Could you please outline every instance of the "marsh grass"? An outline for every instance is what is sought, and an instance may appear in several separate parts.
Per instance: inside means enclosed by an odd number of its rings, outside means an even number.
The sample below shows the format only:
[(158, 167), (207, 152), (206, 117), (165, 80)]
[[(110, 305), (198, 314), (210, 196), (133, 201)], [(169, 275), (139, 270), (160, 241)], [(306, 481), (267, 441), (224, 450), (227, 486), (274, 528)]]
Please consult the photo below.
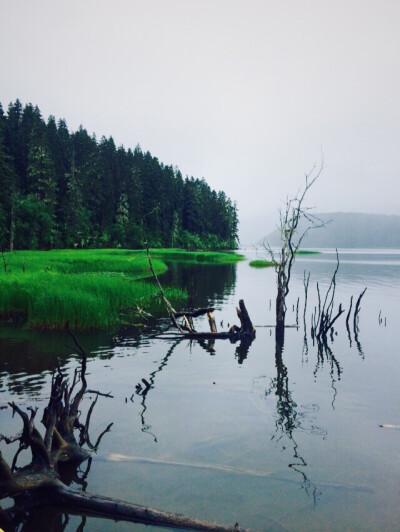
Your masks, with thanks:
[(299, 250), (295, 253), (298, 255), (309, 255), (320, 254), (320, 252), (319, 251), (309, 250)]
[[(48, 252), (30, 251), (21, 251), (4, 254), (3, 267), (0, 274), (0, 317), (5, 318), (18, 317), (24, 319), (29, 327), (41, 329), (63, 329), (67, 323), (75, 330), (96, 329), (113, 327), (119, 323), (120, 309), (137, 305), (152, 312), (159, 312), (163, 308), (158, 301), (156, 286), (151, 282), (142, 279), (151, 276), (145, 252), (125, 250), (53, 250)], [(186, 293), (179, 289), (165, 287), (167, 297), (176, 304), (182, 304), (186, 298)], [(165, 272), (167, 267), (163, 261), (158, 258), (153, 258), (153, 266), (157, 274)]]
[(245, 256), (232, 252), (195, 251), (187, 251), (175, 248), (169, 249), (151, 249), (151, 256), (167, 261), (171, 261), (213, 264), (217, 263), (224, 264), (235, 263), (239, 261), (244, 260)]
[[(151, 275), (145, 252), (141, 250), (136, 251), (107, 249), (93, 250), (67, 250), (35, 251), (20, 251), (5, 253), (4, 260), (7, 265), (7, 273), (19, 273), (52, 272), (70, 274), (111, 272), (128, 274), (136, 278), (143, 278)], [(157, 273), (163, 273), (168, 268), (160, 261), (155, 266)]]
[(261, 268), (272, 267), (276, 265), (276, 263), (272, 261), (268, 261), (263, 259), (259, 259), (251, 261), (250, 260), (249, 265), (252, 267), (257, 268)]

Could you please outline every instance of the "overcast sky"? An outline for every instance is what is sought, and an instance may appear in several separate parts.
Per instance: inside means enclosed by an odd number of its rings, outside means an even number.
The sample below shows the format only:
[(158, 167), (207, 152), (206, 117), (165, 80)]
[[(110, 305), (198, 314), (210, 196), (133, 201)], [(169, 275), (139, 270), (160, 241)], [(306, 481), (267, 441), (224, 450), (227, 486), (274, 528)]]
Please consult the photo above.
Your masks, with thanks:
[(320, 212), (344, 211), (400, 214), (400, 0), (67, 0), (0, 0), (1, 16), (0, 45), (0, 100), (5, 110), (15, 98), (38, 105), (45, 120), (50, 114), (65, 119), (71, 132), (81, 124), (98, 138), (112, 136), (117, 145), (134, 148), (138, 143), (164, 163), (178, 166), (184, 176), (204, 177), (212, 188), (225, 191), (238, 204), (242, 243), (252, 243), (273, 229), (278, 209), (288, 195), (295, 194), (304, 181), (304, 176), (324, 155), (325, 169), (309, 195), (308, 205)]

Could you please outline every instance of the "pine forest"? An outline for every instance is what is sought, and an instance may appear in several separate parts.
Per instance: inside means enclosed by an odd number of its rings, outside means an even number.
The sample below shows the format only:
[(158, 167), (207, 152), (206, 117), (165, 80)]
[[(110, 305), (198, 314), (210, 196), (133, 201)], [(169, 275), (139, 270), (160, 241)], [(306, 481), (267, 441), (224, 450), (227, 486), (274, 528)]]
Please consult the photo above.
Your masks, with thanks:
[(0, 183), (2, 193), (0, 197), (0, 245), (2, 250), (72, 248), (143, 248), (145, 241), (152, 247), (178, 247), (190, 250), (199, 249), (236, 249), (238, 241), (238, 224), (237, 207), (223, 191), (217, 192), (211, 189), (204, 179), (183, 176), (177, 167), (165, 165), (147, 151), (143, 152), (138, 144), (134, 150), (116, 146), (112, 137), (97, 139), (81, 126), (76, 132), (70, 132), (65, 121), (50, 116), (46, 122), (37, 106), (30, 104), (24, 106), (17, 99), (5, 113), (0, 103)]

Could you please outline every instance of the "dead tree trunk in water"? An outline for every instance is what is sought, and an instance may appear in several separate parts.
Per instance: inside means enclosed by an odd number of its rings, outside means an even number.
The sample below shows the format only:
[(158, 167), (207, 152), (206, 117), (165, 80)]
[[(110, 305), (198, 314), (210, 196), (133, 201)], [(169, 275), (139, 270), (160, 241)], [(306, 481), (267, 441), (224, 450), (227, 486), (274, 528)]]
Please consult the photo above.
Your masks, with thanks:
[(276, 337), (280, 338), (284, 336), (285, 319), (287, 307), (286, 306), (286, 285), (288, 288), (288, 282), (286, 276), (283, 272), (278, 272), (277, 281), (276, 311), (276, 327), (275, 331)]
[[(35, 426), (36, 409), (28, 408), (29, 415), (13, 402), (8, 403), (14, 413), (20, 416), (23, 426), (22, 432), (14, 437), (1, 436), (0, 440), (8, 444), (19, 442), (19, 446), (10, 467), (0, 454), (0, 498), (11, 497), (16, 502), (14, 507), (0, 512), (0, 522), (7, 522), (6, 532), (19, 530), (19, 523), (13, 524), (11, 517), (20, 510), (24, 514), (31, 509), (43, 505), (55, 505), (63, 511), (116, 520), (121, 520), (166, 527), (215, 532), (239, 531), (238, 525), (229, 527), (203, 521), (186, 516), (165, 512), (123, 501), (89, 494), (69, 487), (63, 480), (63, 466), (76, 467), (90, 456), (89, 451), (83, 448), (83, 444), (87, 444), (90, 449), (96, 449), (102, 436), (111, 428), (111, 423), (98, 439), (95, 446), (90, 444), (88, 431), (91, 413), (99, 395), (110, 395), (90, 390), (96, 397), (90, 408), (85, 423), (80, 422), (80, 405), (85, 393), (89, 393), (86, 380), (86, 353), (73, 336), (76, 348), (82, 359), (80, 374), (76, 369), (71, 387), (59, 368), (52, 380), (51, 395), (48, 404), (44, 411), (42, 421), (45, 428), (44, 438)], [(17, 468), (17, 460), (20, 453), (29, 448), (32, 454), (31, 464), (21, 468)], [(74, 430), (79, 434), (79, 440), (75, 438)], [(78, 389), (73, 397), (74, 388)]]
[[(311, 229), (324, 226), (325, 222), (311, 214), (308, 208), (303, 205), (305, 199), (308, 191), (320, 175), (323, 169), (323, 159), (322, 161), (319, 170), (315, 172), (315, 166), (312, 170), (305, 178), (305, 185), (302, 191), (293, 198), (287, 198), (284, 209), (280, 211), (280, 222), (278, 228), (280, 232), (280, 252), (276, 255), (269, 243), (263, 244), (273, 262), (276, 264), (275, 268), (277, 276), (276, 317), (276, 336), (278, 339), (284, 336), (285, 321), (286, 313), (286, 298), (289, 292), (289, 286), (293, 264), (297, 253), (303, 240)], [(299, 223), (304, 219), (308, 225), (300, 234), (298, 233)]]

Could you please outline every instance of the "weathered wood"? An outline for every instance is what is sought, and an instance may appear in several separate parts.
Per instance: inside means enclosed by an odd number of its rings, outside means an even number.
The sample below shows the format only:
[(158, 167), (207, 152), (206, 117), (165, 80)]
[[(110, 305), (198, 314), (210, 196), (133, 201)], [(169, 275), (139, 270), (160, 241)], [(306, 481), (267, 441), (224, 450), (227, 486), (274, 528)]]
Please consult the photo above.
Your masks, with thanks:
[(28, 509), (44, 505), (52, 505), (60, 508), (63, 512), (119, 521), (124, 521), (156, 526), (198, 531), (215, 532), (246, 532), (237, 525), (227, 526), (190, 517), (190, 516), (163, 511), (117, 499), (95, 495), (68, 487), (56, 478), (46, 474), (36, 472), (25, 476), (25, 482), (14, 483), (13, 487), (6, 495), (18, 497), (18, 507)]
[(245, 305), (242, 299), (239, 302), (239, 308), (237, 308), (237, 314), (239, 318), (241, 323), (241, 327), (239, 332), (243, 335), (246, 335), (255, 338), (255, 330), (252, 323)]
[(190, 332), (193, 332), (193, 329), (191, 324), (189, 320), (186, 315), (183, 315), (183, 317), (185, 324), (186, 329)]
[(166, 512), (120, 500), (93, 495), (63, 487), (58, 487), (50, 493), (50, 500), (52, 504), (59, 505), (66, 511), (78, 511), (80, 515), (95, 516), (116, 520), (129, 521), (142, 524), (191, 530), (215, 532), (239, 532), (240, 528), (237, 524), (233, 526), (225, 526), (197, 519), (184, 515)]
[(209, 320), (210, 331), (213, 333), (217, 333), (217, 329), (215, 319), (213, 312), (207, 312), (208, 322)]
[[(240, 326), (234, 325), (226, 332), (218, 332), (216, 326), (214, 317), (214, 325), (210, 324), (211, 332), (182, 331), (182, 328), (179, 332), (173, 331), (169, 331), (159, 335), (155, 335), (154, 338), (169, 339), (173, 339), (186, 338), (192, 340), (217, 339), (226, 339), (235, 342), (239, 340), (248, 340), (252, 341), (255, 337), (256, 333), (243, 300), (240, 300), (237, 312), (240, 322)], [(212, 331), (214, 327), (216, 331)]]
[(146, 248), (148, 261), (150, 269), (155, 280), (158, 286), (160, 294), (166, 307), (169, 314), (174, 325), (179, 331), (184, 332), (177, 321), (176, 316), (176, 312), (169, 301), (166, 297), (163, 290), (162, 286), (155, 272), (153, 267), (149, 249), (148, 246)]
[[(160, 294), (163, 300), (169, 315), (174, 326), (178, 329), (179, 333), (173, 333), (169, 332), (161, 335), (154, 335), (155, 338), (160, 338), (167, 339), (171, 338), (206, 339), (228, 339), (233, 342), (242, 339), (255, 339), (255, 330), (250, 319), (243, 300), (239, 300), (239, 306), (237, 313), (241, 323), (241, 327), (232, 326), (227, 333), (218, 333), (213, 313), (215, 308), (202, 308), (191, 311), (185, 311), (177, 312), (165, 296), (162, 286), (153, 268), (150, 253), (147, 245), (147, 256), (150, 269), (159, 289)], [(188, 318), (197, 317), (204, 314), (207, 314), (211, 332), (210, 333), (196, 332), (193, 327)], [(181, 327), (178, 322), (178, 317), (183, 317), (185, 325)]]

